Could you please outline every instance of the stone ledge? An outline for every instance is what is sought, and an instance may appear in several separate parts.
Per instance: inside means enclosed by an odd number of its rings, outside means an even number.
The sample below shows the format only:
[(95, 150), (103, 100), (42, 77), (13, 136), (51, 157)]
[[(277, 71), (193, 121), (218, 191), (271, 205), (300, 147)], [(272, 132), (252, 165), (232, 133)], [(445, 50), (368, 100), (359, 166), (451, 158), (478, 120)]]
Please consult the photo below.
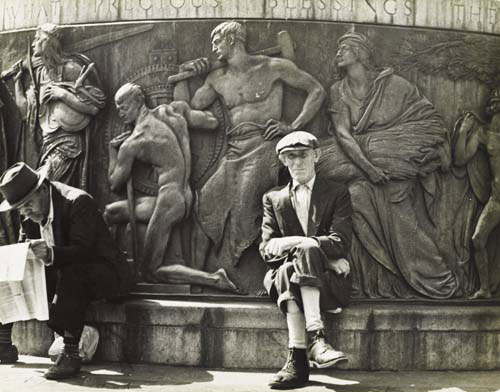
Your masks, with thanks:
[[(97, 355), (101, 360), (224, 368), (279, 368), (286, 357), (287, 332), (285, 319), (273, 304), (268, 302), (206, 301), (182, 299), (132, 299), (120, 304), (98, 303), (89, 308), (88, 323), (98, 327), (102, 336)], [(364, 303), (360, 301), (339, 314), (325, 314), (327, 336), (334, 346), (346, 352), (351, 360), (343, 368), (371, 370), (429, 370), (500, 369), (500, 313), (496, 306), (446, 305)], [(36, 355), (45, 355), (50, 339), (50, 332), (43, 323), (35, 322), (16, 323), (14, 338), (21, 352)]]

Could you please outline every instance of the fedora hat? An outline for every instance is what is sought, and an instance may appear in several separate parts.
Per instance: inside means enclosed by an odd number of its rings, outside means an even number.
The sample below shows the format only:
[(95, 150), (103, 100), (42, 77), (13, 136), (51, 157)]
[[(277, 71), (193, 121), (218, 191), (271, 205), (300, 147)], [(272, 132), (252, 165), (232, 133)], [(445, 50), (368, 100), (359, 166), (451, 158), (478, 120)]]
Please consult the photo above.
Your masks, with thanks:
[(2, 212), (17, 208), (26, 202), (36, 191), (41, 185), (46, 178), (48, 173), (48, 166), (44, 166), (37, 171), (34, 170), (29, 166), (23, 162), (18, 162), (5, 171), (0, 178), (0, 191), (5, 200), (0, 205), (0, 212)]

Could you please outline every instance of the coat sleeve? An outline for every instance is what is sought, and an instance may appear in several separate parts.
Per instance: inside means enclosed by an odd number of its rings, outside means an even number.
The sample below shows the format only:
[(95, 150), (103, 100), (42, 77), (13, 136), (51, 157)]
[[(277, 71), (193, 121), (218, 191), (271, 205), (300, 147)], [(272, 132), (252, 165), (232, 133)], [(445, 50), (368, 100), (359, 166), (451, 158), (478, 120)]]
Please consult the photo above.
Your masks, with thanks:
[(352, 238), (352, 209), (350, 195), (346, 186), (340, 185), (334, 201), (333, 211), (330, 219), (330, 223), (327, 234), (313, 237), (319, 242), (321, 248), (330, 259), (344, 258), (347, 256), (351, 246)]
[(262, 240), (259, 246), (259, 250), (262, 257), (266, 263), (270, 268), (277, 268), (286, 260), (287, 256), (280, 256), (272, 257), (266, 256), (264, 250), (270, 240), (274, 238), (283, 237), (278, 225), (273, 205), (269, 194), (265, 194), (263, 198), (263, 204), (264, 212), (263, 210), (262, 233)]
[(100, 215), (99, 211), (93, 199), (88, 195), (84, 194), (77, 197), (74, 201), (71, 207), (67, 210), (62, 212), (68, 215), (63, 217), (64, 224), (62, 229), (65, 230), (66, 241), (64, 245), (55, 245), (53, 248), (53, 265), (57, 268), (70, 264), (76, 264), (89, 263), (93, 261), (97, 239), (97, 226)]

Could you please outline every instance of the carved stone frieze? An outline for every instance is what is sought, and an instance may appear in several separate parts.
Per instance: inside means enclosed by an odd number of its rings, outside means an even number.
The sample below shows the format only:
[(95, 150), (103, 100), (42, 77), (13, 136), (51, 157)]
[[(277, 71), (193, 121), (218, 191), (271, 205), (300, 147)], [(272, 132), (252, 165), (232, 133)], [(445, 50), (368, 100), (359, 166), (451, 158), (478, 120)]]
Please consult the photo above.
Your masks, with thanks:
[[(500, 258), (496, 201), (498, 91), (500, 87), (500, 43), (496, 1), (431, 1), (269, 0), (265, 2), (205, 0), (144, 0), (110, 1), (76, 0), (62, 10), (62, 1), (4, 1), (0, 7), (0, 29), (6, 30), (0, 42), (3, 78), (0, 87), (2, 123), (0, 149), (5, 152), (3, 166), (18, 159), (37, 160), (41, 141), (34, 131), (27, 140), (19, 130), (28, 124), (18, 92), (30, 96), (29, 69), (22, 78), (14, 78), (28, 55), (27, 44), (36, 40), (33, 31), (6, 31), (15, 28), (34, 27), (46, 20), (61, 23), (59, 40), (68, 60), (90, 68), (87, 92), (99, 102), (89, 124), (96, 124), (83, 144), (88, 164), (87, 185), (103, 210), (117, 202), (128, 209), (126, 187), (110, 188), (108, 150), (110, 143), (122, 144), (133, 130), (119, 117), (113, 98), (120, 87), (129, 82), (142, 88), (146, 108), (152, 113), (180, 101), (188, 102), (190, 110), (199, 110), (216, 125), (206, 128), (195, 123), (188, 127), (189, 164), (187, 181), (192, 198), (181, 217), (171, 218), (167, 211), (184, 200), (173, 201), (159, 213), (162, 220), (171, 220), (172, 227), (159, 236), (142, 259), (151, 213), (146, 220), (138, 216), (136, 233), (131, 237), (128, 218), (118, 224), (117, 234), (125, 251), (132, 255), (131, 238), (138, 240), (135, 258), (144, 266), (151, 262), (152, 270), (141, 271), (141, 277), (152, 281), (159, 268), (181, 265), (194, 270), (184, 270), (180, 283), (208, 287), (205, 292), (222, 287), (192, 278), (200, 271), (205, 279), (223, 269), (227, 279), (244, 292), (258, 294), (266, 268), (257, 252), (262, 192), (287, 178), (270, 145), (295, 126), (313, 132), (320, 140), (322, 155), (317, 167), (319, 174), (348, 184), (354, 208), (354, 243), (350, 252), (355, 298), (426, 298), (439, 299), (498, 296), (500, 292)], [(256, 61), (275, 61), (286, 69), (280, 77), (265, 67), (259, 72), (234, 70), (222, 61), (222, 68), (209, 68), (224, 56), (211, 34), (222, 18), (234, 18), (246, 29), (245, 54)], [(132, 173), (133, 199), (150, 198), (151, 206), (158, 202), (161, 172), (180, 168), (171, 162), (160, 170), (154, 160), (135, 157)], [(283, 60), (282, 48), (273, 52), (283, 31), (290, 37), (293, 60)], [(70, 80), (52, 75), (54, 84), (78, 95), (77, 76)], [(186, 81), (172, 84), (168, 78), (192, 67), (204, 68)], [(216, 92), (208, 105), (195, 98), (209, 86)], [(16, 222), (5, 220), (1, 239), (8, 242)], [(327, 98), (311, 109), (315, 88), (326, 91)], [(83, 25), (77, 23), (117, 21), (128, 19), (144, 22)], [(155, 277), (163, 283), (172, 283), (172, 269)], [(253, 136), (268, 132), (269, 138), (249, 147)], [(78, 155), (78, 145), (63, 149), (69, 158)], [(151, 256), (163, 237), (162, 256)], [(164, 156), (172, 153), (167, 142), (162, 141)], [(259, 197), (238, 200), (237, 192)], [(268, 93), (273, 97), (262, 106), (257, 106)], [(471, 34), (467, 30), (492, 34)]]

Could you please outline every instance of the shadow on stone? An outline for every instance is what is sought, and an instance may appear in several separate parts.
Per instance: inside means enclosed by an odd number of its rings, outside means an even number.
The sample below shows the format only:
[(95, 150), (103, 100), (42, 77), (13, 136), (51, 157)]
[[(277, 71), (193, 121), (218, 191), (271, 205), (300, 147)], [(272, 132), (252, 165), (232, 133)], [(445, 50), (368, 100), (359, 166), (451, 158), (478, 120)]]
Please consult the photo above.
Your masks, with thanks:
[(154, 385), (168, 386), (187, 385), (197, 383), (204, 383), (213, 381), (213, 376), (205, 370), (188, 368), (184, 371), (169, 372), (167, 367), (162, 367), (163, 371), (160, 373), (152, 371), (148, 371), (144, 366), (138, 365), (125, 365), (122, 369), (118, 369), (114, 365), (104, 364), (100, 366), (96, 364), (84, 369), (76, 376), (59, 382), (61, 382), (71, 385), (83, 386), (87, 388), (106, 389), (127, 389), (138, 388)]

